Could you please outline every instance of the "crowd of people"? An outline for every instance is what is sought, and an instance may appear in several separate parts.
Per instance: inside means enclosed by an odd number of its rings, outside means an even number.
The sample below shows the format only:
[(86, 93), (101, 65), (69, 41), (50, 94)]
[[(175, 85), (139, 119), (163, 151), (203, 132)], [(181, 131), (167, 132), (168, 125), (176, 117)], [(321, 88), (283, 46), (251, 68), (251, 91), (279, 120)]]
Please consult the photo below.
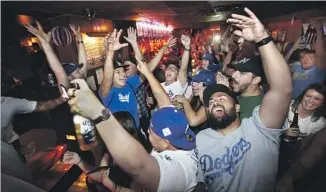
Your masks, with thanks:
[[(1, 96), (2, 138), (2, 147), (14, 147), (19, 155), (19, 137), (13, 130), (11, 123), (15, 114), (50, 110), (62, 104), (68, 103), (72, 112), (94, 121), (102, 144), (97, 146), (101, 150), (91, 150), (96, 161), (93, 166), (83, 160), (77, 152), (67, 151), (62, 158), (64, 163), (79, 166), (87, 176), (87, 182), (90, 191), (162, 191), (166, 192), (189, 191), (229, 192), (244, 191), (249, 192), (292, 191), (295, 180), (302, 177), (326, 155), (324, 138), (326, 123), (325, 116), (326, 112), (324, 103), (326, 95), (325, 78), (326, 61), (324, 36), (321, 22), (315, 19), (312, 24), (317, 31), (317, 39), (311, 49), (298, 49), (298, 42), (294, 43), (291, 49), (284, 53), (279, 49), (265, 27), (252, 11), (245, 7), (246, 15), (232, 14), (227, 21), (230, 26), (225, 34), (232, 30), (232, 35), (224, 35), (220, 46), (196, 46), (197, 39), (186, 33), (179, 38), (183, 48), (180, 58), (174, 61), (169, 60), (165, 62), (164, 70), (157, 70), (165, 52), (177, 44), (177, 38), (171, 37), (151, 60), (145, 60), (137, 43), (137, 30), (129, 28), (124, 38), (128, 43), (120, 43), (122, 30), (115, 30), (105, 37), (106, 58), (104, 65), (104, 76), (97, 93), (92, 91), (85, 80), (87, 76), (87, 58), (80, 29), (74, 26), (70, 26), (75, 36), (78, 49), (78, 64), (68, 63), (61, 63), (50, 45), (50, 34), (43, 30), (41, 24), (37, 22), (37, 27), (27, 24), (26, 29), (37, 37), (51, 69), (54, 73), (58, 85), (62, 85), (68, 89), (69, 98), (62, 97), (48, 101), (32, 101), (5, 96)], [(197, 68), (194, 76), (189, 76), (188, 67), (195, 52), (202, 53), (201, 66)], [(120, 48), (132, 46), (134, 57), (129, 57), (122, 61), (116, 58)], [(27, 174), (23, 175), (19, 170), (7, 170), (14, 176), (31, 183)], [(299, 130), (290, 126), (297, 116)], [(226, 47), (226, 51), (218, 49), (222, 45)], [(77, 82), (78, 88), (70, 86)], [(7, 162), (2, 153), (2, 162)], [(292, 137), (291, 142), (286, 139)], [(23, 154), (21, 156), (23, 168)]]

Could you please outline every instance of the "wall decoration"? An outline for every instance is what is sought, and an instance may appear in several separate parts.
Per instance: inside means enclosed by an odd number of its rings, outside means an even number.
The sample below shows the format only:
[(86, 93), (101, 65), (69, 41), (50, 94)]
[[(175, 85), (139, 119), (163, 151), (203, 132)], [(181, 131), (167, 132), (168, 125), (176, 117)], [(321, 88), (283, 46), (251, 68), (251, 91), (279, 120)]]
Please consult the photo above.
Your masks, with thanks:
[(96, 68), (103, 66), (104, 62), (105, 54), (104, 42), (104, 38), (102, 37), (90, 37), (85, 34), (81, 34), (83, 35), (83, 39), (87, 55), (88, 65), (88, 70)]

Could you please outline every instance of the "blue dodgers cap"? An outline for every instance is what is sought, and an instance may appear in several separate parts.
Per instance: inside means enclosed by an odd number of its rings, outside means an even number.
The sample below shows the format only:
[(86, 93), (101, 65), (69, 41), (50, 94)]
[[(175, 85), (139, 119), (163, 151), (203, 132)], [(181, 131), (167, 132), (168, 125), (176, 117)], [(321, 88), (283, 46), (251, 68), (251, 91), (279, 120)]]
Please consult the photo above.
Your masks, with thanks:
[(211, 61), (213, 62), (214, 60), (213, 56), (210, 54), (206, 54), (204, 55), (203, 55), (202, 59), (206, 60)]
[(203, 70), (201, 71), (196, 75), (192, 77), (192, 81), (199, 82), (204, 82), (202, 83), (206, 86), (212, 85), (216, 83), (214, 72), (207, 70)]
[(62, 65), (63, 67), (65, 72), (68, 76), (76, 70), (82, 68), (83, 66), (83, 64), (79, 64), (79, 65), (72, 63), (63, 63)]
[(160, 109), (153, 114), (151, 122), (151, 127), (152, 131), (160, 137), (167, 140), (175, 147), (181, 149), (187, 150), (191, 150), (195, 148), (196, 142), (196, 138), (194, 132), (189, 128), (189, 124), (185, 114), (181, 111), (173, 107), (166, 107)]

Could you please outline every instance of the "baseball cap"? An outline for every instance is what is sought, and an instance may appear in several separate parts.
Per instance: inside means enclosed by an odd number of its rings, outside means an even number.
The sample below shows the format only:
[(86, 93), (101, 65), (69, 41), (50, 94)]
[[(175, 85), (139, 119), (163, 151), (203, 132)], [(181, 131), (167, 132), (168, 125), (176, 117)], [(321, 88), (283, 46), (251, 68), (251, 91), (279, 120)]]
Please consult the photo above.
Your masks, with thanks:
[(186, 150), (191, 150), (195, 148), (196, 142), (196, 138), (194, 133), (189, 127), (189, 123), (184, 113), (174, 107), (166, 107), (160, 109), (153, 114), (151, 122), (151, 127), (152, 131), (160, 137), (167, 140), (175, 147)]
[(136, 59), (132, 57), (130, 57), (126, 58), (123, 62), (128, 61), (135, 65), (137, 65), (137, 60)]
[(250, 72), (257, 76), (260, 76), (262, 80), (261, 81), (261, 82), (265, 82), (265, 76), (264, 69), (263, 69), (261, 56), (256, 56), (250, 59), (248, 58), (244, 58), (240, 60), (237, 64), (229, 64), (228, 67), (231, 68), (235, 69), (241, 72)]
[(80, 64), (78, 65), (74, 63), (63, 63), (62, 65), (64, 69), (65, 72), (68, 76), (75, 71), (75, 70), (80, 69), (83, 67), (83, 64)]
[(232, 92), (227, 86), (220, 84), (214, 84), (209, 86), (204, 90), (203, 95), (203, 99), (205, 106), (209, 106), (209, 102), (212, 95), (218, 92), (222, 92), (225, 93), (234, 99), (237, 104), (238, 102), (238, 101), (236, 97), (235, 93)]
[(124, 65), (120, 62), (119, 61), (115, 61), (114, 63), (113, 61), (113, 65), (114, 69), (123, 68), (125, 69), (128, 68), (128, 65)]
[(203, 70), (201, 71), (196, 75), (192, 77), (192, 81), (199, 82), (204, 82), (202, 83), (206, 86), (211, 85), (216, 83), (214, 72), (207, 70)]
[(203, 55), (202, 59), (207, 60), (213, 62), (214, 60), (213, 56), (210, 54), (207, 54)]

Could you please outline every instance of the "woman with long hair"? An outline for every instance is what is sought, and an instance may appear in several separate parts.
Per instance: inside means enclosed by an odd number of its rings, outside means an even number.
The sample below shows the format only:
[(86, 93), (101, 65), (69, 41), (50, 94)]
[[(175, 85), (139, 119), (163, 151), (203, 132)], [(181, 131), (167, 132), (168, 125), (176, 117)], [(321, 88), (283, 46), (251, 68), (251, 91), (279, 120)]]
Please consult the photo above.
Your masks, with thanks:
[[(321, 84), (311, 84), (294, 100), (292, 102), (289, 108), (288, 117), (286, 121), (289, 126), (294, 119), (295, 113), (298, 113), (297, 118), (298, 116), (297, 123), (298, 121), (299, 130), (296, 128), (290, 128), (285, 131), (283, 137), (283, 141), (280, 148), (279, 167), (279, 171), (278, 175), (280, 178), (292, 163), (291, 162), (295, 155), (298, 151), (303, 139), (308, 136), (313, 134), (326, 127), (326, 121), (324, 116), (325, 114), (325, 105), (324, 105), (326, 94), (326, 87)], [(290, 136), (297, 138), (292, 141), (289, 140)]]
[[(318, 83), (316, 84), (312, 84), (305, 89), (291, 104), (289, 109), (288, 118), (290, 124), (293, 119), (295, 111), (298, 113), (298, 122), (300, 133), (300, 137), (309, 136), (307, 135), (313, 134), (320, 130), (326, 126), (326, 121), (324, 116), (325, 114), (325, 105), (324, 105), (326, 97), (326, 87), (323, 85)], [(289, 134), (288, 130), (285, 134)]]

